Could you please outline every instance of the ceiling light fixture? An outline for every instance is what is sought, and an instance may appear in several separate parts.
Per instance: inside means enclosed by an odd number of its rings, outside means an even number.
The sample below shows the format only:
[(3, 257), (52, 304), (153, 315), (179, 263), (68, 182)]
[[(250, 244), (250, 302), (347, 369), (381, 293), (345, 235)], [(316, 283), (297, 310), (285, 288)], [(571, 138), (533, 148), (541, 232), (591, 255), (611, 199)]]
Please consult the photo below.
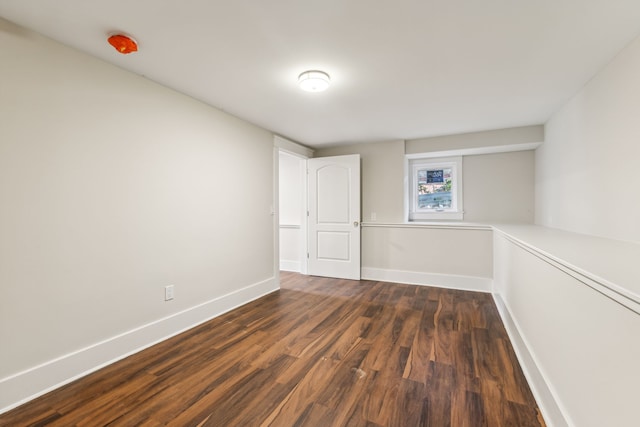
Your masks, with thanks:
[(127, 54), (138, 51), (137, 43), (134, 40), (127, 36), (120, 34), (116, 34), (118, 35), (113, 35), (108, 38), (108, 42), (121, 54)]
[(301, 89), (310, 92), (320, 92), (325, 90), (329, 87), (330, 79), (329, 75), (324, 72), (316, 70), (310, 70), (304, 72), (299, 75), (298, 79), (298, 83)]

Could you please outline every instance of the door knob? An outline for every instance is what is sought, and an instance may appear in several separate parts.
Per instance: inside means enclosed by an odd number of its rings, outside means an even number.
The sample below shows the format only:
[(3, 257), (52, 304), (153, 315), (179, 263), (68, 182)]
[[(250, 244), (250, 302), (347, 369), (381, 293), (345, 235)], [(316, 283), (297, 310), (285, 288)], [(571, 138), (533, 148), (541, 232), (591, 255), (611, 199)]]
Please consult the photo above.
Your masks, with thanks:
[(359, 222), (358, 221), (354, 221), (353, 225), (355, 226), (353, 227), (358, 227), (359, 226)]

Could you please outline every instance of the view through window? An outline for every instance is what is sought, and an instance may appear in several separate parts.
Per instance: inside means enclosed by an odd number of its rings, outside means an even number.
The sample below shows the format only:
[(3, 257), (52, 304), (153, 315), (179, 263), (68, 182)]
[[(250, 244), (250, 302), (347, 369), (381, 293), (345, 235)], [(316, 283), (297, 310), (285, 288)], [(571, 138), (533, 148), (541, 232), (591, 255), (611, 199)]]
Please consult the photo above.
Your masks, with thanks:
[(452, 207), (452, 168), (444, 168), (440, 169), (419, 169), (417, 172), (418, 198), (418, 209), (430, 209), (441, 210)]
[(407, 175), (405, 193), (409, 221), (442, 220), (463, 220), (462, 199), (462, 157), (429, 157), (423, 158), (413, 157), (407, 157), (406, 169)]

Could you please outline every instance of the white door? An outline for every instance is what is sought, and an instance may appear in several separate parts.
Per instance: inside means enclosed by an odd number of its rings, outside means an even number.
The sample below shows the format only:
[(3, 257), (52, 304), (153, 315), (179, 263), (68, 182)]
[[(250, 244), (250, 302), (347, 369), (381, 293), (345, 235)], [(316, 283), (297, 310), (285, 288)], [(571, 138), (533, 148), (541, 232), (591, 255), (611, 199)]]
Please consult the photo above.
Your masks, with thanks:
[(347, 155), (342, 156), (308, 159), (308, 195), (309, 199), (308, 220), (308, 254), (308, 274), (320, 276), (353, 279), (360, 280), (360, 155)]

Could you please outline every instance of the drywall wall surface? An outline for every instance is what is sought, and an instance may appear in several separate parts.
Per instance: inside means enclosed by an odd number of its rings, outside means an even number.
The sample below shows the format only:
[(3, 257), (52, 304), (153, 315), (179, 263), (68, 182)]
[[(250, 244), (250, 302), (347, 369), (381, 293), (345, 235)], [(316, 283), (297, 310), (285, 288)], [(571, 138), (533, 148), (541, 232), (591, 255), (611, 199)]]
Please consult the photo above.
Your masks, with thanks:
[(280, 225), (295, 225), (300, 226), (302, 219), (302, 199), (303, 195), (302, 188), (303, 183), (302, 178), (303, 159), (280, 151), (279, 156), (279, 215)]
[[(529, 150), (491, 154), (463, 156), (463, 179), (464, 221), (469, 222), (499, 222), (532, 223), (534, 216), (534, 151)], [(360, 154), (362, 158), (362, 196), (363, 202), (362, 221), (366, 223), (398, 223), (405, 222), (404, 213), (404, 162), (405, 158), (402, 141), (361, 144), (321, 149), (316, 152), (316, 157), (350, 154)]]
[(464, 220), (470, 222), (490, 222), (533, 223), (534, 217), (534, 165), (535, 155), (533, 150), (470, 156), (463, 156), (463, 182)]
[(535, 191), (536, 209), (535, 222), (540, 225), (621, 240), (640, 242), (640, 198), (637, 193), (640, 182), (638, 171), (638, 160), (640, 156), (640, 122), (637, 115), (640, 110), (640, 37), (623, 50), (555, 115), (545, 125), (545, 142), (536, 152), (536, 182)]
[(454, 150), (487, 147), (504, 146), (537, 143), (542, 142), (544, 137), (544, 129), (542, 125), (528, 126), (452, 135), (406, 140), (406, 154), (411, 154)]
[(352, 154), (360, 154), (362, 161), (362, 222), (404, 222), (404, 204), (404, 141), (390, 141), (380, 143), (360, 144), (320, 149), (315, 152), (315, 157), (322, 157)]
[(279, 151), (279, 220), (280, 224), (279, 237), (279, 251), (280, 269), (288, 271), (300, 271), (302, 250), (301, 243), (301, 234), (305, 229), (302, 218), (306, 219), (306, 210), (303, 211), (304, 203), (303, 185), (307, 184), (303, 178), (306, 167), (306, 160), (283, 151)]
[(281, 226), (279, 232), (279, 256), (280, 270), (299, 272), (301, 271), (301, 255), (302, 251), (301, 244), (300, 228), (295, 228), (288, 226)]
[(492, 247), (492, 231), (488, 229), (452, 229), (392, 226), (363, 228), (362, 243), (363, 247), (362, 268), (372, 268), (384, 270), (486, 278), (491, 278), (493, 266)]
[[(79, 350), (252, 285), (273, 278), (273, 141), (271, 133), (150, 81), (24, 30), (0, 33), (0, 277), (0, 337), (1, 347), (0, 379)], [(175, 285), (175, 300), (164, 302), (164, 286)]]
[[(511, 332), (517, 332), (521, 339), (512, 340), (516, 347), (522, 342), (531, 356), (535, 364), (524, 363), (524, 370), (538, 375), (529, 376), (532, 387), (545, 392), (540, 394), (544, 399), (539, 403), (548, 409), (548, 425), (567, 425), (585, 427), (616, 426), (630, 426), (638, 424), (637, 403), (637, 387), (640, 376), (638, 361), (640, 354), (640, 316), (628, 307), (607, 296), (604, 288), (588, 278), (589, 266), (574, 266), (557, 257), (559, 253), (549, 248), (556, 246), (563, 252), (571, 254), (571, 238), (554, 235), (553, 230), (525, 231), (523, 236), (533, 232), (539, 245), (547, 235), (550, 242), (543, 251), (531, 245), (517, 233), (512, 237), (499, 231), (494, 233), (494, 291), (503, 300), (515, 324)], [(585, 235), (577, 235), (574, 252), (578, 252), (585, 239)], [(597, 278), (605, 284), (613, 277)]]

